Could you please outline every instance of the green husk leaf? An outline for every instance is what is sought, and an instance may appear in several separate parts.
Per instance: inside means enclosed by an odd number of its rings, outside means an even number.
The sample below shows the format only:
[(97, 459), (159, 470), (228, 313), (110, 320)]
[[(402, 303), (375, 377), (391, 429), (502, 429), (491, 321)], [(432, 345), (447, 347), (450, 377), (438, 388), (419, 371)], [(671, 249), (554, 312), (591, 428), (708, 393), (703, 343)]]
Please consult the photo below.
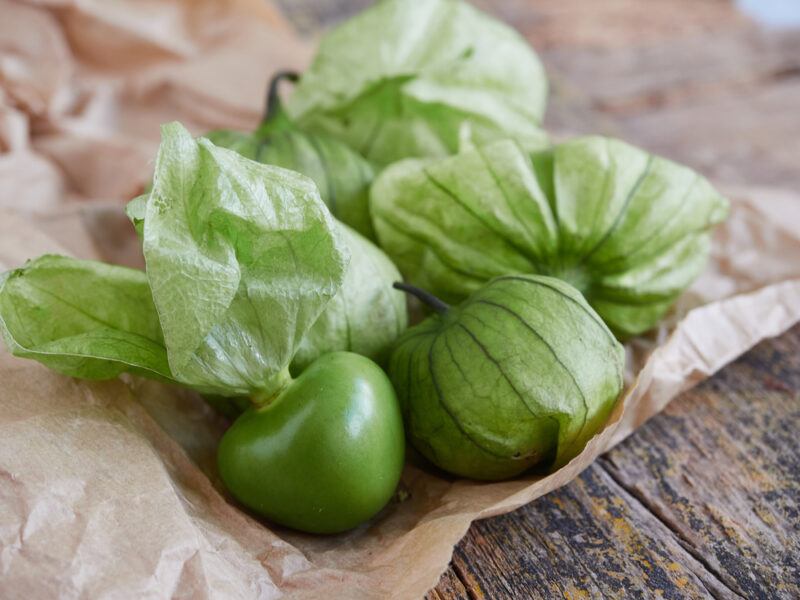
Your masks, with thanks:
[(196, 140), (178, 123), (162, 126), (162, 142), (156, 163), (154, 184), (144, 208), (143, 247), (150, 286), (160, 319), (171, 370), (176, 377), (212, 393), (235, 395), (267, 393), (280, 381), (306, 332), (341, 286), (347, 265), (347, 250), (312, 181), (299, 174), (247, 160), (233, 151), (216, 147), (203, 137)]
[(13, 353), (40, 361), (61, 373), (88, 378), (109, 378), (125, 371), (177, 382), (210, 395), (264, 397), (274, 393), (288, 382), (290, 363), (301, 342), (344, 280), (349, 256), (339, 225), (330, 215), (310, 178), (281, 168), (259, 164), (201, 138), (196, 140), (178, 123), (164, 125), (151, 192), (132, 201), (126, 209), (142, 239), (147, 272), (61, 257), (45, 256), (3, 276), (0, 291), (0, 315), (3, 337)]
[(65, 375), (88, 379), (109, 379), (126, 372), (168, 381), (173, 380), (156, 311), (145, 274), (141, 271), (89, 261), (54, 255), (44, 255), (19, 268), (4, 274), (0, 280), (0, 333), (10, 351), (16, 356), (37, 360), (46, 366)]
[(349, 257), (344, 243), (312, 180), (287, 170), (256, 163), (202, 139), (196, 140), (178, 123), (164, 125), (151, 192), (132, 201), (126, 209), (142, 238), (147, 272), (61, 257), (45, 256), (3, 276), (0, 303), (3, 337), (14, 354), (38, 360), (61, 373), (87, 378), (109, 378), (125, 371), (178, 382), (208, 394), (257, 397), (271, 394), (287, 382), (289, 364), (304, 337), (343, 282)]
[(308, 131), (326, 133), (343, 141), (372, 162), (382, 166), (406, 157), (444, 156), (457, 150), (465, 128), (477, 144), (513, 135), (529, 148), (540, 147), (546, 140), (540, 126), (547, 96), (547, 84), (542, 66), (532, 49), (517, 32), (458, 0), (384, 0), (324, 35), (310, 69), (303, 75), (287, 105), (287, 113)]
[[(334, 227), (351, 257), (341, 287), (297, 345), (291, 365), (292, 372), (299, 372), (324, 353), (340, 350), (353, 351), (379, 361), (385, 360), (390, 345), (407, 326), (407, 313), (403, 295), (393, 290), (391, 286), (400, 276), (396, 268), (382, 251), (366, 239), (346, 226), (333, 220)], [(134, 225), (140, 233), (146, 230), (149, 196), (140, 196), (129, 203), (126, 210)]]
[[(318, 357), (326, 353), (336, 351), (352, 351), (368, 357), (380, 363), (385, 361), (392, 343), (407, 327), (408, 317), (404, 295), (392, 289), (392, 284), (401, 278), (400, 273), (388, 257), (374, 244), (344, 224), (337, 223), (338, 230), (348, 249), (351, 257), (342, 286), (303, 339), (291, 364), (291, 372), (299, 373)], [(139, 232), (143, 227), (147, 196), (141, 196), (129, 202), (126, 211)]]
[(617, 334), (624, 338), (651, 329), (705, 266), (711, 228), (727, 216), (728, 204), (707, 181), (689, 169), (616, 140), (588, 136), (564, 143), (546, 151), (529, 153), (514, 141), (505, 140), (470, 149), (443, 160), (407, 160), (388, 167), (372, 186), (371, 207), (380, 244), (412, 283), (428, 289), (448, 302), (459, 302), (495, 275), (518, 272), (557, 276), (575, 285)]
[(322, 199), (335, 217), (370, 239), (375, 239), (369, 212), (369, 187), (375, 174), (370, 164), (346, 145), (327, 135), (306, 133), (290, 122), (281, 114), (264, 124), (255, 133), (247, 134), (224, 130), (211, 132), (206, 136), (216, 145), (228, 148), (258, 162), (286, 168), (310, 177), (316, 184)]

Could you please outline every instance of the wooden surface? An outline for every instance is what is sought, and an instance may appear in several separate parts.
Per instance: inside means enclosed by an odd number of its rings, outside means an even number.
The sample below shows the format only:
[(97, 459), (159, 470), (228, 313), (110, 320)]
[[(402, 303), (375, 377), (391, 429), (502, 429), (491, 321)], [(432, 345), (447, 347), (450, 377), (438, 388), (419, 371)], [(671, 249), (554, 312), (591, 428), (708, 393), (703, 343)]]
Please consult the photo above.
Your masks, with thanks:
[(672, 402), (666, 410), (596, 462), (574, 482), (511, 514), (475, 523), (456, 550), (452, 565), (429, 598), (607, 598), (611, 597), (718, 598), (799, 598), (800, 594), (800, 356), (800, 326), (778, 339), (765, 342), (706, 382)]
[[(776, 340), (765, 342), (705, 383), (681, 397), (569, 485), (513, 513), (474, 524), (455, 552), (451, 567), (428, 597), (433, 600), (457, 598), (800, 598), (800, 326)], [(611, 134), (695, 167), (715, 181), (800, 189), (800, 31), (767, 31), (741, 15), (726, 0), (606, 0), (592, 4), (583, 0), (482, 0), (474, 2), (519, 29), (537, 49), (549, 74), (552, 89), (546, 124), (557, 136), (593, 132)], [(284, 0), (288, 15), (303, 31), (313, 33), (371, 3), (367, 0)]]

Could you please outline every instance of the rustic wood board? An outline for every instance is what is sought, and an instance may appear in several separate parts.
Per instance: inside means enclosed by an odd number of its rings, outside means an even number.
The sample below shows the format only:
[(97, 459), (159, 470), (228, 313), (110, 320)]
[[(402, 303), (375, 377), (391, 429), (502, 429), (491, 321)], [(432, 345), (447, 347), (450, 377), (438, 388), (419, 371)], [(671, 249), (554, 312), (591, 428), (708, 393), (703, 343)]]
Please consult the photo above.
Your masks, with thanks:
[[(800, 364), (800, 327), (775, 340), (765, 342), (704, 384), (675, 400), (667, 409), (594, 464), (573, 483), (513, 513), (474, 524), (455, 552), (451, 567), (428, 597), (435, 600), (462, 598), (550, 598), (629, 597), (800, 598)], [(767, 31), (740, 15), (728, 0), (607, 0), (595, 3), (578, 0), (474, 0), (476, 4), (519, 29), (540, 53), (552, 84), (546, 124), (556, 137), (593, 132), (617, 136), (692, 166), (717, 181), (800, 189), (800, 31)], [(372, 3), (368, 0), (281, 0), (289, 18), (304, 32), (311, 35)]]
[(765, 342), (703, 384), (672, 402), (668, 408), (600, 459), (571, 484), (512, 513), (474, 524), (456, 550), (452, 565), (430, 598), (546, 598), (631, 597), (800, 598), (800, 352), (800, 325), (778, 339)]

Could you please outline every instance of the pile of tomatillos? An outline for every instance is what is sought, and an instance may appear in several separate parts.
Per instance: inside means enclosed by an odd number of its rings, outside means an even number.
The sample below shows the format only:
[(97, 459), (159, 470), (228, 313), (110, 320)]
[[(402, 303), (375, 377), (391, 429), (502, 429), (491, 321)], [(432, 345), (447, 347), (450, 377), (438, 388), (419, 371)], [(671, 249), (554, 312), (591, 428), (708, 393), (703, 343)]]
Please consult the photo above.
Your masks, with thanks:
[[(623, 389), (624, 340), (652, 329), (703, 268), (709, 249), (711, 228), (726, 217), (727, 201), (693, 171), (611, 138), (584, 137), (552, 145), (541, 127), (548, 85), (536, 55), (515, 31), (457, 0), (384, 0), (327, 34), (305, 74), (279, 73), (271, 83), (266, 118), (252, 134), (219, 130), (195, 139), (180, 123), (164, 124), (151, 188), (126, 208), (142, 242), (146, 271), (56, 255), (41, 256), (0, 277), (0, 332), (10, 351), (74, 378), (105, 379), (128, 373), (192, 388), (234, 419), (218, 446), (219, 475), (232, 496), (257, 514), (304, 531), (325, 533), (347, 530), (376, 515), (394, 495), (405, 461), (406, 441), (431, 464), (454, 475), (483, 480), (510, 478), (532, 468), (555, 469), (571, 460), (604, 425)], [(428, 316), (409, 328), (406, 292), (421, 300)], [(293, 87), (281, 103), (278, 86)]]

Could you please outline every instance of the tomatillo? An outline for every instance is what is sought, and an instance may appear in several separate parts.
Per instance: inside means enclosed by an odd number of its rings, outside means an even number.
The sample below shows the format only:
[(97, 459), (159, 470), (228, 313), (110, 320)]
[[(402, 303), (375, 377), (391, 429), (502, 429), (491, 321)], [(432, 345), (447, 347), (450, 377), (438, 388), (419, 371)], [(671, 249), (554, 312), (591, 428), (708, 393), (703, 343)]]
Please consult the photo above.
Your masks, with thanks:
[(259, 406), (248, 408), (225, 433), (218, 448), (218, 465), (223, 482), (234, 497), (247, 507), (277, 523), (310, 533), (335, 533), (351, 529), (379, 512), (392, 496), (399, 481), (404, 461), (404, 434), (400, 409), (391, 383), (380, 367), (365, 357), (350, 352), (335, 352), (320, 357), (271, 399)]

